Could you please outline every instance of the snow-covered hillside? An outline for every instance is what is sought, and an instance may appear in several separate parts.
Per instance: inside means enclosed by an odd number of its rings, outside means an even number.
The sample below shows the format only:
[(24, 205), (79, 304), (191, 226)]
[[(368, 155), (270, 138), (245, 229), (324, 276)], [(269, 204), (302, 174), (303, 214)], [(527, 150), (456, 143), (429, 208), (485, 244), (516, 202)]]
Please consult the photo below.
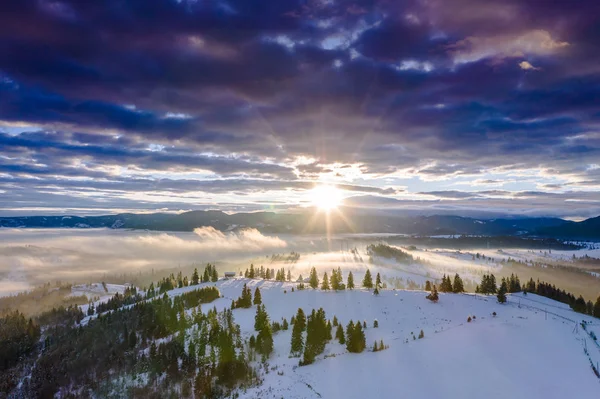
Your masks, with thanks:
[[(202, 308), (205, 312), (214, 305), (219, 310), (230, 307), (232, 299), (238, 298), (245, 283), (253, 290), (259, 286), (271, 321), (288, 320), (301, 308), (307, 313), (322, 306), (329, 320), (336, 316), (344, 327), (351, 320), (366, 321), (367, 350), (359, 354), (348, 353), (344, 347), (332, 339), (313, 365), (298, 367), (299, 359), (289, 357), (291, 330), (277, 332), (274, 337), (275, 350), (269, 360), (270, 369), (261, 385), (240, 394), (244, 398), (361, 398), (375, 396), (381, 397), (522, 398), (600, 398), (600, 380), (594, 375), (589, 361), (600, 362), (600, 348), (581, 326), (581, 321), (586, 321), (588, 330), (600, 333), (600, 320), (574, 312), (565, 305), (533, 294), (513, 294), (505, 305), (498, 304), (495, 297), (469, 294), (441, 294), (438, 304), (425, 299), (426, 292), (383, 290), (378, 297), (365, 290), (349, 290), (337, 292), (316, 290), (291, 291), (296, 284), (238, 278), (215, 282), (224, 297)], [(244, 337), (252, 336), (256, 306), (249, 309), (234, 309), (234, 320), (240, 324)], [(382, 340), (390, 347), (386, 351), (369, 352), (374, 341)], [(175, 296), (198, 287), (171, 290), (168, 296)], [(425, 333), (424, 339), (413, 339), (421, 330)], [(373, 328), (373, 320), (378, 320), (379, 328)], [(474, 321), (467, 322), (469, 315)], [(588, 348), (589, 356), (583, 351)]]

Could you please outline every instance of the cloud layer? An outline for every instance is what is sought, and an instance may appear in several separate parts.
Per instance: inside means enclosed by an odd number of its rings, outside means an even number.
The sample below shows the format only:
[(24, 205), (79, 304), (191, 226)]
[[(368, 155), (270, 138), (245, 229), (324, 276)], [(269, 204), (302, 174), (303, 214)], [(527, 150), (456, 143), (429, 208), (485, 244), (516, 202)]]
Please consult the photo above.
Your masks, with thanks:
[[(70, 0), (6, 0), (0, 6), (0, 213), (74, 212), (79, 213), (130, 210), (221, 208), (231, 210), (280, 209), (309, 202), (307, 192), (320, 180), (341, 186), (347, 196), (368, 194), (399, 201), (430, 201), (434, 195), (441, 210), (459, 200), (470, 206), (486, 206), (498, 212), (522, 212), (497, 201), (488, 192), (499, 188), (515, 198), (534, 191), (546, 195), (544, 207), (524, 202), (527, 212), (579, 217), (600, 212), (600, 115), (597, 96), (600, 87), (599, 2), (584, 0), (575, 7), (566, 3), (458, 0), (439, 1), (337, 0), (333, 1), (265, 0), (196, 1), (148, 0), (85, 2)], [(583, 213), (571, 216), (564, 198), (589, 204)]]
[(0, 294), (19, 291), (35, 285), (55, 280), (84, 282), (97, 281), (108, 275), (132, 274), (189, 265), (216, 261), (220, 262), (264, 254), (286, 252), (287, 242), (277, 237), (265, 236), (253, 228), (224, 234), (210, 227), (197, 228), (193, 233), (163, 233), (116, 231), (102, 229), (94, 230), (56, 230), (0, 229)]

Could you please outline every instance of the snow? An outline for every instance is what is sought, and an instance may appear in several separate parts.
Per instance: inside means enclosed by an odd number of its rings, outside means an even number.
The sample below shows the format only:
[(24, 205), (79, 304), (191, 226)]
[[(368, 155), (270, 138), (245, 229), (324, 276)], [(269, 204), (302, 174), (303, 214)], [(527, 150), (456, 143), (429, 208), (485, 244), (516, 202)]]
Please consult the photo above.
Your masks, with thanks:
[[(291, 330), (278, 332), (274, 338), (275, 351), (269, 360), (269, 371), (261, 385), (240, 393), (242, 398), (333, 398), (337, 397), (358, 398), (376, 396), (383, 397), (431, 397), (476, 398), (534, 397), (555, 398), (571, 397), (584, 399), (600, 397), (600, 381), (593, 373), (583, 347), (587, 345), (592, 363), (600, 362), (600, 349), (580, 326), (582, 319), (600, 336), (600, 320), (576, 313), (564, 304), (532, 294), (512, 294), (507, 304), (498, 304), (495, 297), (471, 294), (441, 294), (439, 303), (430, 303), (422, 291), (382, 290), (380, 297), (364, 290), (334, 292), (308, 289), (292, 292), (293, 283), (236, 278), (205, 285), (216, 285), (224, 296), (201, 309), (206, 312), (214, 306), (219, 310), (230, 307), (232, 299), (239, 297), (244, 282), (253, 290), (259, 287), (271, 321), (291, 318), (300, 306), (307, 313), (322, 306), (330, 320), (335, 315), (344, 327), (350, 319), (366, 321), (367, 347), (382, 339), (389, 348), (379, 352), (347, 353), (343, 346), (332, 340), (313, 365), (298, 367), (299, 358), (289, 358)], [(246, 338), (256, 333), (253, 329), (255, 308), (234, 310), (234, 317)], [(175, 296), (198, 287), (179, 288), (169, 292), (168, 296)], [(426, 338), (413, 340), (422, 328)], [(379, 323), (379, 328), (372, 328), (375, 318)], [(477, 317), (471, 322), (466, 322), (469, 316)]]

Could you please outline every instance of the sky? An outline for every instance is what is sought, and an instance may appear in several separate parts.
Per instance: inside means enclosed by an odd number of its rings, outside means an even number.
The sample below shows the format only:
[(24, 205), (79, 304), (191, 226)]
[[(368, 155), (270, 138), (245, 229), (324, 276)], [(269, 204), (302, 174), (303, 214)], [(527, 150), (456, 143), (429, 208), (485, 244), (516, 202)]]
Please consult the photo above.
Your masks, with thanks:
[(93, 1), (3, 0), (0, 5), (0, 215), (85, 214), (219, 209), (229, 211), (285, 210), (310, 205), (313, 187), (325, 184), (339, 188), (348, 205), (367, 208), (391, 208), (418, 212), (468, 214), (472, 212), (580, 219), (600, 215), (600, 2), (593, 0), (568, 1), (392, 0), (113, 0)]

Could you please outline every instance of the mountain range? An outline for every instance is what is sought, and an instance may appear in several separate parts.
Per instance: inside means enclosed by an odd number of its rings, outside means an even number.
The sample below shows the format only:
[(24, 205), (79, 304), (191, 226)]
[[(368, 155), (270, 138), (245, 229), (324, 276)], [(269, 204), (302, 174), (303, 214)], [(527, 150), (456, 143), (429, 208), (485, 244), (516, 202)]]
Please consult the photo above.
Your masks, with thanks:
[(547, 237), (574, 240), (600, 240), (600, 216), (577, 222), (565, 220), (559, 218), (523, 217), (492, 218), (488, 219), (445, 215), (419, 216), (409, 216), (390, 213), (371, 213), (349, 208), (345, 208), (327, 214), (310, 209), (288, 213), (262, 212), (229, 214), (221, 211), (192, 211), (178, 214), (162, 213), (139, 214), (129, 213), (99, 216), (44, 216), (0, 217), (0, 227), (15, 228), (91, 228), (142, 229), (164, 231), (192, 231), (197, 227), (210, 226), (221, 231), (229, 231), (248, 227), (255, 228), (264, 233), (291, 233), (295, 234), (308, 233), (323, 233), (327, 231), (334, 233), (380, 233), (421, 235), (425, 236), (438, 235), (487, 235), (491, 236), (510, 235)]

